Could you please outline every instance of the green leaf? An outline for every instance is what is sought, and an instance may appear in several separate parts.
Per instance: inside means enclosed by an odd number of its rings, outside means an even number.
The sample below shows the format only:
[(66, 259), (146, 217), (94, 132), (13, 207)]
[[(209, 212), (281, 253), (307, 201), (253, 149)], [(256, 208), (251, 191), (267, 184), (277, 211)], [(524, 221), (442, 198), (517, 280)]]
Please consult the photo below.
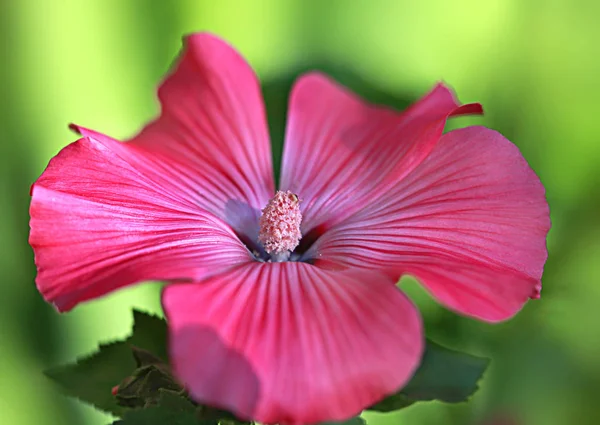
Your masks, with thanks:
[(477, 383), (483, 375), (489, 364), (489, 359), (479, 357), (446, 348), (430, 340), (427, 340), (426, 349), (421, 364), (408, 384), (399, 392), (386, 398), (368, 409), (383, 412), (387, 412), (407, 407), (415, 402), (437, 400), (452, 403), (465, 402), (478, 388)]
[(199, 413), (199, 408), (195, 405), (182, 393), (163, 389), (158, 390), (157, 404), (139, 409), (130, 410), (125, 413), (123, 418), (117, 425), (216, 425), (220, 422), (216, 419), (212, 420), (203, 419)]
[(177, 392), (165, 389), (159, 389), (158, 405), (160, 406), (173, 411), (193, 413), (196, 412), (197, 406), (192, 403), (185, 395), (180, 392)]
[(176, 393), (184, 394), (183, 388), (177, 383), (168, 370), (155, 365), (146, 365), (135, 370), (132, 376), (127, 378), (119, 387), (116, 397), (118, 404), (125, 407), (135, 408), (146, 407), (159, 404), (161, 395), (160, 390), (167, 390)]
[[(158, 317), (135, 309), (133, 313), (134, 319), (133, 332), (127, 339), (100, 345), (97, 351), (87, 356), (77, 359), (74, 363), (51, 368), (44, 372), (50, 379), (57, 383), (65, 394), (77, 398), (94, 406), (100, 410), (119, 416), (123, 414), (125, 409), (117, 404), (117, 399), (111, 392), (112, 388), (119, 384), (133, 373), (140, 359), (147, 362), (151, 355), (167, 360), (166, 345), (167, 326), (165, 320)], [(136, 347), (142, 348), (134, 358), (132, 351)], [(144, 356), (145, 350), (150, 354)]]
[(153, 406), (148, 408), (132, 410), (126, 412), (122, 420), (117, 423), (120, 425), (199, 425), (203, 423), (198, 420), (193, 412), (189, 412), (169, 409), (163, 406)]
[(117, 416), (121, 415), (124, 409), (117, 404), (117, 399), (111, 394), (111, 389), (118, 384), (135, 369), (135, 362), (128, 344), (123, 341), (100, 345), (98, 351), (87, 357), (78, 359), (76, 363), (52, 368), (45, 371), (46, 375), (60, 386), (64, 393), (93, 405), (99, 409)]
[(168, 330), (166, 321), (163, 318), (135, 309), (134, 308), (133, 313), (134, 322), (132, 334), (127, 341), (133, 345), (141, 348), (153, 354), (166, 362), (168, 361), (167, 343), (167, 334)]
[(385, 398), (376, 404), (366, 409), (380, 412), (390, 412), (402, 409), (411, 405), (415, 403), (417, 400), (412, 400), (401, 391)]
[(134, 345), (130, 345), (134, 359), (138, 368), (144, 366), (153, 365), (165, 367), (168, 367), (168, 364), (162, 359), (155, 355), (151, 352), (138, 347)]
[(415, 400), (438, 400), (450, 403), (456, 403), (464, 401), (478, 389), (477, 383), (482, 377), (490, 362), (488, 359), (449, 349), (429, 340), (427, 340), (427, 348), (421, 365), (403, 392)]

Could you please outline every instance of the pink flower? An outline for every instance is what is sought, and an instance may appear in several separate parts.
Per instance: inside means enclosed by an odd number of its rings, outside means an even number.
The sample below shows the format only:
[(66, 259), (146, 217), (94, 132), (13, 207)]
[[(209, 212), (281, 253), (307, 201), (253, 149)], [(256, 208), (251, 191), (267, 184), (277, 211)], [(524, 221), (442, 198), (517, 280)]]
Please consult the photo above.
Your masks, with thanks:
[(60, 151), (32, 188), (30, 240), (38, 267), (37, 285), (44, 298), (63, 311), (127, 285), (146, 280), (169, 281), (161, 297), (170, 327), (170, 352), (176, 374), (196, 399), (265, 423), (311, 423), (348, 418), (406, 384), (417, 365), (423, 348), (423, 330), (418, 311), (395, 284), (402, 274), (415, 275), (440, 303), (462, 314), (493, 323), (512, 317), (530, 297), (537, 296), (546, 255), (545, 238), (551, 223), (542, 185), (514, 145), (497, 132), (478, 126), (441, 134), (448, 116), (482, 112), (480, 104), (459, 105), (448, 88), (441, 84), (403, 113), (367, 104), (322, 75), (313, 72), (298, 79), (291, 93), (280, 188), (289, 192), (275, 194), (269, 140), (259, 82), (246, 61), (226, 43), (206, 33), (188, 36), (180, 62), (159, 89), (162, 115), (126, 144), (99, 133), (77, 126), (83, 137)]

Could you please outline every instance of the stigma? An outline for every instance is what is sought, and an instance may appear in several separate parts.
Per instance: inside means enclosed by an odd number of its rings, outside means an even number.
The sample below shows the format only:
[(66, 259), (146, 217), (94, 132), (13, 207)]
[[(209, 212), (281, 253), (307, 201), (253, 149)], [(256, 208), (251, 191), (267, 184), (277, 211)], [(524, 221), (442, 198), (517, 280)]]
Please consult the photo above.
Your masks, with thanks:
[(300, 200), (297, 195), (289, 191), (277, 191), (275, 195), (262, 210), (261, 216), (259, 220), (259, 231), (258, 240), (263, 246), (266, 252), (271, 255), (271, 261), (286, 261), (289, 257), (290, 253), (297, 247), (302, 236), (300, 229), (300, 225), (302, 220), (302, 215), (300, 211)]

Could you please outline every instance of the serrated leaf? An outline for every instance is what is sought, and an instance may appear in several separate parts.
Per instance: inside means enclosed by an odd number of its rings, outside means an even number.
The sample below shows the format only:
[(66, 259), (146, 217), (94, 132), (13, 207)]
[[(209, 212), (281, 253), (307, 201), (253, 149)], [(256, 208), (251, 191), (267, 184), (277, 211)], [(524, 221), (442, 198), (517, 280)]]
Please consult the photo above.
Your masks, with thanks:
[(167, 327), (164, 319), (135, 309), (133, 313), (134, 319), (133, 332), (127, 339), (100, 345), (97, 351), (86, 356), (78, 359), (73, 363), (48, 369), (44, 373), (52, 380), (57, 383), (65, 394), (76, 398), (93, 405), (98, 409), (116, 416), (120, 416), (124, 413), (125, 409), (117, 404), (117, 400), (111, 391), (114, 386), (118, 385), (136, 369), (136, 362), (132, 352), (132, 345), (139, 347), (167, 361), (166, 349)]
[(168, 361), (167, 340), (167, 334), (168, 330), (166, 321), (162, 318), (149, 313), (134, 309), (133, 314), (134, 321), (132, 334), (126, 341), (133, 345), (141, 348), (153, 354), (166, 362)]
[(76, 363), (52, 368), (45, 371), (46, 375), (55, 382), (59, 384), (64, 393), (93, 405), (99, 409), (117, 416), (121, 415), (124, 409), (117, 404), (117, 399), (111, 394), (111, 389), (122, 381), (136, 366), (129, 345), (123, 341), (98, 346), (99, 350), (89, 356), (78, 359)]
[(465, 402), (478, 388), (478, 383), (489, 364), (489, 359), (479, 357), (446, 348), (428, 339), (426, 349), (421, 364), (408, 384), (398, 393), (388, 397), (368, 409), (383, 412), (387, 412), (401, 409), (419, 401), (426, 401), (437, 400), (452, 403)]

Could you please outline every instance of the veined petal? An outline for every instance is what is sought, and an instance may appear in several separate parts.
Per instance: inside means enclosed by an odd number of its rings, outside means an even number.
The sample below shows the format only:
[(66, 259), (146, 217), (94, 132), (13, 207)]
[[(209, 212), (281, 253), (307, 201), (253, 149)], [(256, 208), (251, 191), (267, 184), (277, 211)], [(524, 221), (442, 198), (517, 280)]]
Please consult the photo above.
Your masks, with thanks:
[(170, 173), (177, 174), (189, 197), (203, 209), (226, 221), (235, 229), (256, 241), (260, 211), (274, 194), (274, 186), (270, 144), (260, 84), (254, 72), (245, 60), (227, 43), (210, 34), (201, 33), (185, 37), (183, 51), (174, 69), (159, 88), (158, 95), (161, 105), (161, 115), (130, 142), (172, 165)]
[(407, 175), (422, 162), (435, 146), (441, 136), (448, 116), (482, 112), (480, 104), (459, 105), (449, 89), (440, 84), (421, 100), (401, 113), (385, 108), (367, 104), (321, 74), (313, 73), (302, 77), (296, 82), (291, 95), (282, 166), (281, 189), (293, 191), (302, 199), (303, 227), (304, 235), (315, 229), (321, 233), (359, 210), (364, 204), (386, 194), (390, 186)]
[(403, 293), (395, 287), (390, 279), (375, 272), (355, 271), (351, 273), (322, 270), (309, 264), (288, 262), (284, 263), (256, 263), (244, 265), (198, 284), (177, 284), (168, 286), (163, 293), (163, 304), (170, 326), (170, 352), (176, 374), (196, 400), (230, 410), (241, 417), (264, 423), (308, 424), (348, 419), (380, 399), (402, 387), (412, 375), (420, 359), (423, 347), (423, 329), (417, 310)]
[(530, 297), (539, 296), (543, 266), (547, 257), (546, 236), (550, 227), (549, 212), (542, 185), (516, 147), (497, 132), (481, 127), (471, 127), (446, 133), (428, 158), (410, 174), (389, 191), (386, 197), (377, 200), (318, 240), (311, 255), (322, 258), (332, 266), (375, 268), (384, 269), (395, 276), (406, 273), (415, 275), (440, 302), (461, 313), (481, 319), (492, 321), (507, 319), (516, 313)]
[(32, 188), (30, 243), (34, 250), (38, 274), (36, 280), (38, 288), (46, 300), (52, 303), (61, 311), (69, 310), (80, 302), (103, 295), (120, 287), (144, 280), (178, 279), (198, 279), (248, 260), (251, 255), (229, 226), (211, 214), (201, 209), (178, 188), (183, 184), (175, 175), (164, 172), (165, 165), (141, 151), (137, 147), (98, 137), (81, 139), (65, 148), (54, 158)]

